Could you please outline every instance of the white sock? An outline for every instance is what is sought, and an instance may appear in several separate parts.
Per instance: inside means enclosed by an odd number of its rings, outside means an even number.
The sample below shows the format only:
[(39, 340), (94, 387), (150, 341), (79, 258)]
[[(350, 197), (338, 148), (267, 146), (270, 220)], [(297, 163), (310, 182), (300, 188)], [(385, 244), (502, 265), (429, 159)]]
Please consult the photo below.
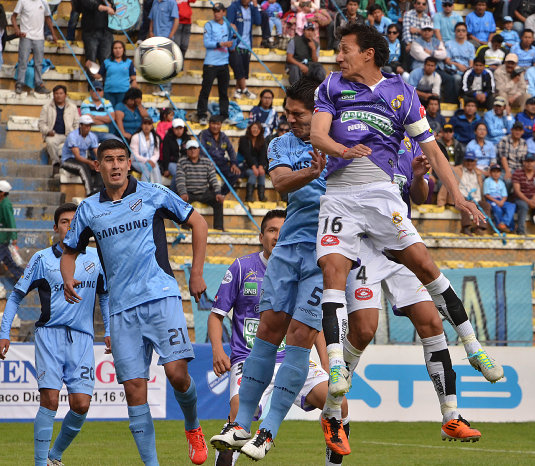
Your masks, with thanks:
[(350, 343), (348, 339), (345, 339), (343, 345), (343, 355), (345, 363), (347, 365), (351, 378), (360, 360), (363, 350), (358, 350)]

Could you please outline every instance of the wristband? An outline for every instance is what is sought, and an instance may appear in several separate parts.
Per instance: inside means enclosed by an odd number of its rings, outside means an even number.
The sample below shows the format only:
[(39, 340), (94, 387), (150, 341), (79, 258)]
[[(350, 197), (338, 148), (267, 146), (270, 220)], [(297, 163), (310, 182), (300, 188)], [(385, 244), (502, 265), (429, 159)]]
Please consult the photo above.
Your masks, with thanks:
[(347, 148), (345, 148), (342, 152), (341, 156), (342, 154), (342, 156), (347, 152), (350, 150)]

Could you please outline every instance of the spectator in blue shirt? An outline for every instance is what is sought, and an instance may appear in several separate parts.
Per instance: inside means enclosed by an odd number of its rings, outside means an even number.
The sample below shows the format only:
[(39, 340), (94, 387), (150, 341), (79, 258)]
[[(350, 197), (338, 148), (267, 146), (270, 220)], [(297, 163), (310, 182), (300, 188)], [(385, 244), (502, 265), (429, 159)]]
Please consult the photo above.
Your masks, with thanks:
[(409, 74), (403, 67), (401, 63), (402, 59), (402, 51), (400, 39), (401, 29), (398, 23), (394, 23), (387, 27), (387, 38), (389, 49), (389, 57), (387, 65), (383, 69), (387, 72), (401, 75), (407, 83), (409, 79)]
[(476, 157), (477, 167), (485, 176), (489, 176), (489, 168), (491, 164), (496, 163), (496, 150), (494, 144), (485, 139), (487, 137), (488, 131), (484, 122), (480, 121), (475, 126), (475, 138), (468, 143), (466, 147), (466, 152), (473, 152)]
[(462, 17), (457, 13), (453, 11), (453, 0), (444, 0), (442, 3), (443, 11), (435, 13), (433, 17), (433, 25), (436, 37), (445, 43), (450, 40), (454, 40), (455, 34), (454, 29), (456, 24), (463, 22)]
[[(154, 0), (149, 16), (149, 37), (159, 36), (168, 38), (172, 40), (178, 28), (179, 20), (178, 8), (176, 0)], [(171, 93), (172, 87), (172, 83), (162, 84), (163, 89), (153, 93), (154, 95), (166, 97), (166, 93)]]
[(492, 214), (497, 227), (500, 231), (508, 233), (514, 230), (514, 216), (516, 209), (516, 204), (507, 201), (508, 196), (506, 186), (503, 180), (500, 179), (502, 172), (501, 168), (499, 164), (493, 164), (490, 168), (490, 176), (486, 178), (483, 184), (483, 193), (491, 207)]
[(132, 60), (126, 57), (125, 44), (121, 41), (117, 40), (113, 42), (110, 57), (105, 60), (100, 69), (99, 74), (102, 78), (104, 82), (104, 97), (109, 100), (114, 108), (123, 101), (124, 95), (130, 87), (137, 87), (136, 75), (136, 71)]
[(197, 114), (200, 124), (204, 125), (208, 124), (207, 114), (208, 100), (214, 80), (217, 78), (218, 82), (219, 104), (221, 117), (228, 122), (229, 110), (228, 88), (230, 79), (229, 70), (229, 51), (234, 45), (233, 39), (235, 35), (234, 31), (224, 20), (226, 12), (225, 6), (221, 3), (217, 3), (212, 7), (214, 19), (205, 24), (203, 37), (206, 53), (203, 68), (203, 77), (201, 89), (197, 106)]
[(504, 44), (508, 51), (515, 45), (520, 43), (520, 38), (517, 32), (513, 28), (513, 18), (510, 16), (505, 16), (503, 20), (504, 28), (500, 34), (504, 40)]
[(115, 120), (115, 113), (110, 101), (103, 97), (104, 92), (102, 82), (96, 81), (92, 83), (96, 91), (96, 93), (89, 84), (88, 89), (91, 95), (83, 101), (80, 109), (81, 115), (87, 114), (91, 116), (94, 124), (92, 131), (97, 137), (99, 143), (107, 139), (114, 139), (117, 137), (109, 133), (111, 128), (113, 129), (112, 119)]
[(533, 65), (535, 61), (535, 46), (533, 46), (534, 35), (532, 30), (526, 28), (522, 33), (520, 43), (515, 45), (511, 49), (511, 53), (515, 53), (518, 57), (518, 66), (525, 68), (527, 68)]
[(516, 115), (516, 120), (522, 123), (524, 127), (524, 133), (522, 137), (526, 140), (530, 139), (532, 136), (535, 123), (535, 97), (530, 97), (526, 102), (524, 111)]
[(453, 126), (455, 138), (465, 146), (475, 137), (475, 125), (481, 121), (481, 117), (477, 114), (477, 106), (475, 101), (471, 100), (465, 100), (464, 108), (457, 110), (454, 115), (450, 120), (449, 123)]
[(494, 99), (493, 110), (486, 112), (484, 116), (484, 121), (487, 126), (488, 131), (487, 140), (496, 145), (497, 145), (504, 136), (510, 134), (514, 121), (513, 117), (505, 111), (506, 101), (503, 97), (499, 96)]
[(392, 23), (392, 20), (385, 16), (383, 11), (379, 5), (373, 4), (368, 7), (368, 19), (366, 23), (367, 25), (374, 26), (381, 34), (386, 35), (387, 29)]
[(490, 12), (486, 11), (487, 7), (486, 0), (476, 0), (475, 6), (475, 10), (466, 16), (466, 23), (468, 31), (468, 39), (477, 47), (488, 44), (496, 32), (496, 26), (494, 18)]
[(130, 88), (125, 94), (123, 102), (117, 105), (115, 112), (116, 122), (118, 127), (124, 138), (130, 141), (132, 134), (134, 134), (141, 125), (142, 119), (149, 116), (147, 111), (142, 104), (142, 93), (140, 89), (136, 88)]
[(90, 115), (82, 115), (79, 121), (80, 125), (78, 129), (72, 131), (67, 137), (62, 152), (62, 168), (76, 175), (80, 176), (83, 182), (87, 197), (98, 191), (101, 183), (100, 177), (96, 170), (97, 166), (96, 157), (96, 150), (99, 144), (96, 135), (90, 131), (93, 121)]
[(475, 46), (467, 40), (467, 28), (465, 23), (461, 22), (454, 26), (455, 39), (447, 41), (445, 45), (447, 54), (446, 60), (444, 60), (447, 71), (455, 73), (453, 75), (456, 88), (459, 89), (462, 81), (462, 76), (467, 70), (473, 66), (473, 61), (475, 57)]

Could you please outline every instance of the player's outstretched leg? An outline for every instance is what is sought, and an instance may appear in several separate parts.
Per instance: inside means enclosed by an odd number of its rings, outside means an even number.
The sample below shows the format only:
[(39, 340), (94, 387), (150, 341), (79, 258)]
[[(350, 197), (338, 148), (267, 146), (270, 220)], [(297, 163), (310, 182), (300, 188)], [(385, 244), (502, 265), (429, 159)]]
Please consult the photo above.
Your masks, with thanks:
[(40, 406), (34, 421), (34, 458), (36, 466), (42, 466), (47, 465), (49, 447), (52, 438), (53, 430), (53, 425), (56, 412), (47, 408)]
[[(259, 460), (263, 458), (271, 448), (273, 444), (273, 440), (277, 435), (279, 427), (305, 382), (308, 374), (310, 349), (291, 345), (285, 345), (286, 354), (275, 378), (274, 385), (269, 412), (257, 431), (254, 437), (241, 448), (242, 453), (254, 460)], [(241, 403), (242, 389), (243, 385), (240, 388), (240, 405)]]
[(473, 328), (461, 301), (451, 286), (449, 281), (441, 272), (438, 278), (425, 286), (430, 294), (435, 304), (439, 311), (451, 324), (459, 336), (466, 350), (470, 364), (477, 370), (480, 371), (485, 378), (492, 383), (496, 382), (504, 376), (503, 367), (492, 359), (481, 346), (475, 335)]
[(253, 418), (263, 393), (270, 383), (272, 379), (274, 371), (278, 346), (264, 340), (257, 336), (251, 352), (244, 362), (242, 378), (239, 393), (240, 404), (235, 422), (229, 422), (224, 425), (221, 432), (211, 438), (210, 442), (217, 450), (235, 449), (239, 450), (245, 443), (251, 439), (250, 429)]
[(87, 415), (87, 411), (83, 414), (79, 414), (71, 409), (64, 418), (60, 432), (53, 445), (52, 449), (49, 451), (48, 456), (52, 463), (56, 461), (58, 465), (61, 461), (62, 456), (64, 452), (69, 446), (80, 431), (82, 426), (83, 425)]

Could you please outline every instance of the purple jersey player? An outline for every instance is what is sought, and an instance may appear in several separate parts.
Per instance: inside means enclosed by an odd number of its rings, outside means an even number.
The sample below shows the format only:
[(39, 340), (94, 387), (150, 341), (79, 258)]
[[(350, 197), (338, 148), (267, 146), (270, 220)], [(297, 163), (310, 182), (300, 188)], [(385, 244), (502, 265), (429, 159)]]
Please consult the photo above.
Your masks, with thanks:
[(400, 195), (398, 187), (392, 182), (400, 145), (406, 131), (421, 147), (433, 168), (452, 195), (458, 208), (473, 215), (476, 222), (484, 219), (474, 203), (466, 201), (459, 191), (449, 165), (436, 143), (414, 88), (400, 78), (381, 71), (389, 56), (388, 43), (374, 28), (350, 22), (337, 30), (341, 38), (337, 61), (342, 71), (330, 74), (317, 90), (315, 113), (312, 119), (311, 140), (313, 146), (329, 156), (326, 194), (321, 199), (317, 245), (317, 257), (323, 273), (324, 287), (322, 300), (323, 324), (330, 362), (329, 403), (349, 390), (349, 373), (347, 368), (358, 356), (355, 324), (349, 321), (349, 331), (343, 343), (339, 322), (346, 318), (346, 284), (348, 273), (360, 255), (361, 238), (365, 233), (377, 251), (386, 251), (410, 269), (425, 286), (438, 308), (457, 330), (474, 366), (481, 370), (487, 379), (495, 382), (503, 376), (503, 368), (492, 362), (477, 340), (463, 305), (446, 278), (437, 267), (408, 216), (408, 210)]
[[(261, 252), (237, 258), (226, 272), (216, 296), (208, 322), (208, 334), (212, 345), (214, 373), (219, 376), (230, 370), (230, 422), (235, 420), (239, 405), (239, 388), (241, 384), (244, 362), (253, 347), (260, 315), (258, 309), (262, 285), (267, 262), (276, 243), (287, 211), (274, 210), (267, 213), (262, 222), (260, 238), (263, 248)], [(322, 407), (327, 395), (327, 385), (328, 375), (317, 363), (310, 360), (307, 380), (293, 403), (306, 411)], [(284, 356), (284, 340), (278, 350), (276, 366), (272, 381), (262, 396), (254, 419), (259, 418), (269, 399), (273, 390), (273, 381)], [(222, 344), (222, 322), (232, 309), (231, 357), (226, 356)], [(219, 466), (233, 465), (241, 453), (232, 450), (216, 451), (215, 464)], [(326, 465), (342, 464), (342, 456), (327, 450)], [(342, 408), (344, 420), (348, 426), (347, 401), (344, 401)], [(317, 349), (326, 358), (324, 344)]]

